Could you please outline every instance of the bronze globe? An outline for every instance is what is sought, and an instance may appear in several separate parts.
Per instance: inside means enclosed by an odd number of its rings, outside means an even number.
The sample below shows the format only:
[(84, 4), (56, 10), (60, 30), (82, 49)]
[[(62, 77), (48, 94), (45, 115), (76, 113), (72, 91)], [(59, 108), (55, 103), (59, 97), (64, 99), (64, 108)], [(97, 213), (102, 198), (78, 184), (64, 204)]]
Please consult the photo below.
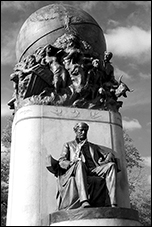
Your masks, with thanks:
[(48, 44), (52, 44), (60, 37), (65, 34), (74, 34), (80, 37), (81, 39), (86, 41), (92, 47), (94, 51), (98, 53), (98, 57), (103, 60), (103, 54), (106, 49), (106, 44), (104, 35), (102, 30), (98, 23), (87, 13), (84, 11), (76, 8), (70, 5), (64, 4), (52, 4), (41, 8), (32, 14), (30, 16), (23, 24), (18, 35), (16, 46), (16, 55), (17, 61), (21, 61), (25, 57), (33, 53), (38, 47), (42, 46), (42, 47)]

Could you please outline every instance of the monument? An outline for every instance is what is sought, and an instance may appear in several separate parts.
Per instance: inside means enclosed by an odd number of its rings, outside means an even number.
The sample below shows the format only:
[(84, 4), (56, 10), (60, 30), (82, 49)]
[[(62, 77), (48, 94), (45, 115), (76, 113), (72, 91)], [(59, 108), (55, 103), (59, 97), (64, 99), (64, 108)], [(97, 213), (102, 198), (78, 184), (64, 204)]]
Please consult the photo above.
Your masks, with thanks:
[[(72, 225), (103, 226), (111, 226), (115, 225), (124, 226), (128, 225), (133, 226), (139, 226), (138, 215), (137, 211), (131, 209), (129, 200), (128, 183), (125, 160), (124, 146), (121, 114), (118, 112), (124, 103), (118, 99), (122, 96), (127, 97), (127, 92), (132, 92), (122, 80), (122, 75), (117, 82), (114, 73), (114, 68), (111, 63), (112, 53), (106, 51), (106, 44), (102, 29), (96, 21), (87, 12), (65, 4), (52, 4), (39, 9), (26, 20), (21, 28), (17, 39), (16, 48), (16, 53), (17, 63), (10, 78), (14, 85), (14, 91), (12, 99), (8, 103), (11, 109), (14, 109), (14, 119), (12, 129), (11, 157), (9, 191), (7, 221), (7, 226), (53, 226), (57, 225), (64, 226)], [(75, 135), (72, 129), (78, 121), (81, 126), (82, 123), (89, 126), (88, 139), (96, 148), (102, 146), (101, 151), (108, 151), (111, 155), (109, 160), (104, 154), (97, 164), (101, 166), (103, 161), (108, 161), (110, 166), (117, 166), (117, 170), (115, 175), (117, 179), (115, 183), (116, 189), (116, 204), (109, 203), (105, 200), (107, 191), (104, 184), (102, 192), (100, 192), (101, 202), (95, 200), (95, 194), (96, 190), (88, 196), (92, 196), (88, 204), (81, 207), (81, 203), (77, 203), (77, 206), (73, 206), (72, 194), (68, 194), (68, 198), (72, 200), (71, 206), (67, 203), (62, 206), (62, 202), (56, 204), (59, 197), (57, 185), (59, 180), (58, 167), (60, 155), (63, 145), (68, 141), (72, 141)], [(92, 185), (87, 177), (86, 184)], [(73, 182), (73, 191), (77, 187)], [(72, 161), (66, 168), (73, 165)], [(82, 161), (80, 157), (77, 157), (80, 162)], [(74, 176), (71, 181), (75, 182)], [(96, 185), (96, 178), (93, 184)], [(77, 199), (80, 200), (79, 193)], [(64, 169), (62, 164), (59, 166)], [(97, 183), (101, 184), (101, 180)], [(110, 190), (108, 192), (110, 196)]]

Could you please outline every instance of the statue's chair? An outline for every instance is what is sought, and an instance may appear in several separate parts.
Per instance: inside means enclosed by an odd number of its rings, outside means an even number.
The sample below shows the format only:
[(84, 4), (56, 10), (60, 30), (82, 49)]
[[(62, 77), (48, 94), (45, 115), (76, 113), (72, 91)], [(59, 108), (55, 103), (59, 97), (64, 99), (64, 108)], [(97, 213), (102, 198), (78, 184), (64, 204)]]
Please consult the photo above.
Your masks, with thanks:
[[(57, 206), (58, 210), (65, 209), (72, 209), (79, 208), (81, 205), (75, 180), (75, 176), (70, 176), (68, 180), (65, 184), (61, 184), (59, 180), (58, 169), (58, 161), (56, 160), (50, 155), (47, 160), (47, 169), (57, 177), (57, 182), (58, 188), (56, 196), (57, 202)], [(92, 208), (93, 207), (106, 207), (111, 206), (105, 179), (100, 178), (102, 177), (94, 176), (87, 176), (87, 183), (89, 198), (89, 202)], [(119, 159), (115, 158), (116, 162), (117, 162), (117, 166), (120, 166), (119, 161)], [(121, 171), (119, 167), (118, 172)]]

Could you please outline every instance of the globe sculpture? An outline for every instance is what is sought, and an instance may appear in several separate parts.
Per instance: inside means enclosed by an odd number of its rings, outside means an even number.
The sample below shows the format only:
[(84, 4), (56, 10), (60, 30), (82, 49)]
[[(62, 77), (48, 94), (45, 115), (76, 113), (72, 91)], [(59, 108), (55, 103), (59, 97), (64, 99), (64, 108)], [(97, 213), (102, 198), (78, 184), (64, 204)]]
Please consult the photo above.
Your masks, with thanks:
[(114, 69), (110, 61), (113, 55), (111, 52), (107, 52), (105, 38), (102, 30), (98, 23), (86, 12), (69, 5), (53, 4), (44, 7), (38, 10), (27, 19), (21, 28), (17, 39), (16, 48), (16, 57), (18, 62), (15, 66), (14, 71), (9, 78), (13, 81), (15, 90), (12, 98), (8, 104), (11, 108), (16, 110), (25, 105), (32, 104), (58, 105), (92, 109), (111, 110), (117, 112), (122, 105), (122, 101), (118, 101), (118, 98), (122, 96), (127, 97), (126, 92), (131, 90), (121, 80), (117, 81), (114, 75)]
[(71, 6), (69, 5), (53, 4), (44, 7), (40, 9), (35, 12), (26, 20), (21, 28), (17, 39), (16, 50), (16, 56), (18, 61), (22, 60), (22, 58), (28, 55), (33, 53), (38, 47), (47, 45), (48, 44), (53, 44), (58, 38), (65, 34), (74, 34), (80, 37), (81, 39), (86, 41), (93, 49), (98, 54), (99, 58), (103, 59), (103, 54), (106, 49), (106, 45), (105, 40), (102, 29), (98, 24), (89, 14), (84, 11)]

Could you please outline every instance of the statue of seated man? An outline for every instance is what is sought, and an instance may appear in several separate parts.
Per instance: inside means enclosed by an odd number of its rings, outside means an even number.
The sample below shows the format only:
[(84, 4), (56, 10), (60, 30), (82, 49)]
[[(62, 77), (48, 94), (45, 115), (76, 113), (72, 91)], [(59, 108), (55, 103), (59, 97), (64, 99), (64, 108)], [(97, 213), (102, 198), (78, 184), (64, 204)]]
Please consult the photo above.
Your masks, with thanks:
[(115, 161), (115, 157), (113, 153), (106, 150), (101, 146), (90, 142), (87, 139), (87, 134), (89, 127), (85, 122), (80, 122), (75, 125), (74, 130), (76, 134), (75, 140), (68, 142), (64, 144), (62, 152), (59, 159), (57, 163), (59, 168), (56, 169), (58, 178), (58, 191), (57, 196), (59, 209), (69, 209), (81, 207), (92, 207), (101, 206), (100, 200), (106, 200), (106, 190), (109, 198), (109, 206), (113, 207), (117, 207), (116, 190), (117, 172), (119, 170)]

